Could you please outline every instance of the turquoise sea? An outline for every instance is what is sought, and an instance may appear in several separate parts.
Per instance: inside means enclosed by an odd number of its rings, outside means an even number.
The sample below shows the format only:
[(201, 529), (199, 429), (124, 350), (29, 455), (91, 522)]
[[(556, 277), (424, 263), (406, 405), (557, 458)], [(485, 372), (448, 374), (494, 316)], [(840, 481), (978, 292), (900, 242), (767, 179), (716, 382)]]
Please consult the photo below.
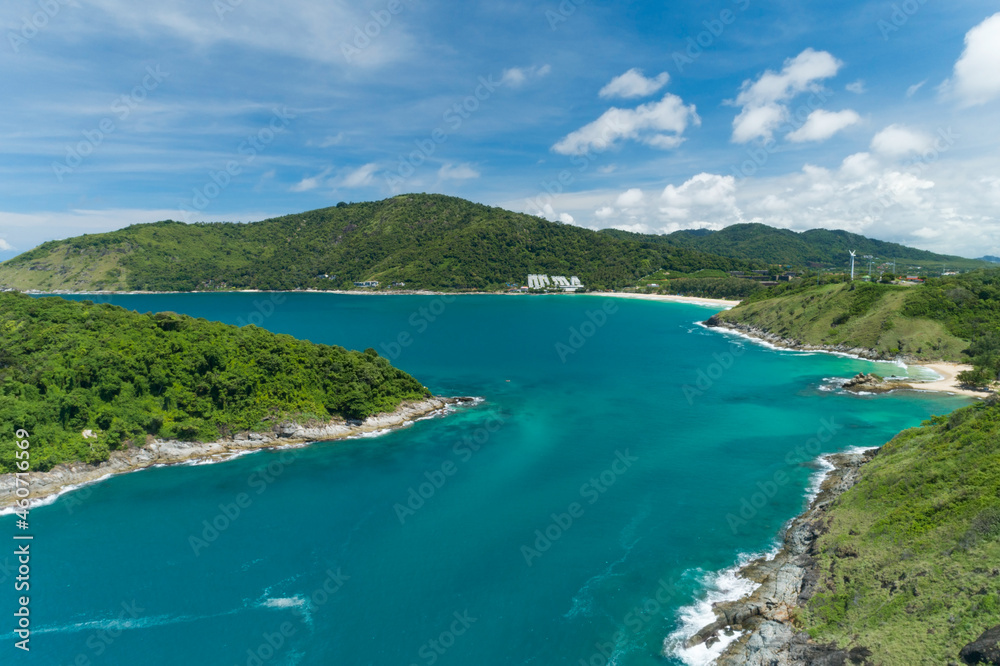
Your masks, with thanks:
[[(587, 296), (513, 297), (355, 296), (301, 293), (114, 296), (110, 302), (143, 312), (169, 310), (231, 323), (253, 323), (301, 338), (359, 349), (373, 347), (442, 395), (479, 395), (484, 401), (385, 435), (252, 454), (216, 464), (149, 469), (77, 490), (32, 511), (31, 653), (14, 650), (12, 545), (0, 551), (0, 630), (4, 664), (222, 665), (630, 665), (702, 663), (709, 655), (669, 649), (715, 598), (739, 585), (727, 570), (746, 554), (771, 550), (784, 523), (804, 508), (819, 453), (881, 444), (903, 429), (967, 403), (966, 399), (924, 392), (862, 397), (843, 393), (834, 380), (862, 371), (903, 372), (902, 368), (836, 356), (778, 351), (697, 325), (713, 312), (705, 307)], [(15, 517), (0, 516), (0, 536), (11, 545)]]

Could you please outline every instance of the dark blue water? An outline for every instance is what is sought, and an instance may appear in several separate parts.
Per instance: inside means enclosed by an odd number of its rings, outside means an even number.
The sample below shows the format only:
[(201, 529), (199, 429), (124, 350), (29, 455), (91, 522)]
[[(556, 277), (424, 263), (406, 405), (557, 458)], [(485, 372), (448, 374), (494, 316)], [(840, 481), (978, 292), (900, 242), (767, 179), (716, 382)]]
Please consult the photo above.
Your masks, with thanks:
[[(818, 453), (881, 444), (899, 430), (965, 403), (957, 397), (915, 393), (855, 397), (835, 390), (827, 379), (875, 369), (875, 364), (846, 358), (774, 351), (696, 326), (712, 312), (699, 306), (583, 297), (376, 297), (292, 294), (228, 294), (114, 296), (113, 303), (141, 311), (171, 310), (230, 323), (250, 322), (311, 341), (378, 350), (441, 395), (481, 395), (486, 402), (382, 436), (250, 454), (221, 464), (153, 469), (115, 478), (65, 495), (32, 513), (31, 653), (13, 649), (14, 573), (0, 568), (2, 663), (167, 665), (412, 664), (675, 664), (678, 656), (661, 656), (666, 639), (706, 610), (694, 602), (735, 583), (717, 572), (731, 566), (741, 554), (769, 550), (784, 522), (802, 510)], [(13, 544), (14, 517), (0, 517), (0, 538)], [(684, 657), (694, 664), (707, 657), (692, 653)], [(12, 563), (12, 545), (0, 557)]]

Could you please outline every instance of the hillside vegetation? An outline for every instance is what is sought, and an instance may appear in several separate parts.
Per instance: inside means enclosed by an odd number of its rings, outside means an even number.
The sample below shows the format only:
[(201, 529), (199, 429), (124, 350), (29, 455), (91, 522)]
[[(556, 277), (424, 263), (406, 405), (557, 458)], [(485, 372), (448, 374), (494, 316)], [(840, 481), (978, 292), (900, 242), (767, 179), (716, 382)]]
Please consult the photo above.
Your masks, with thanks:
[[(211, 441), (229, 433), (267, 429), (281, 419), (326, 421), (335, 416), (358, 418), (395, 409), (402, 401), (425, 398), (430, 393), (416, 379), (395, 368), (369, 348), (364, 353), (302, 341), (252, 326), (241, 328), (170, 313), (140, 314), (114, 306), (5, 293), (0, 295), (0, 471), (14, 471), (14, 431), (21, 428), (30, 431), (32, 469), (42, 471), (65, 461), (98, 462), (107, 459), (109, 451), (133, 444), (143, 444), (147, 435), (185, 440)], [(92, 430), (96, 437), (83, 437), (83, 430)]]
[(1000, 270), (980, 270), (963, 275), (934, 279), (913, 287), (859, 282), (823, 282), (822, 278), (804, 280), (755, 293), (738, 306), (716, 316), (720, 321), (748, 325), (806, 343), (818, 345), (845, 345), (874, 349), (886, 356), (903, 354), (922, 359), (972, 363), (977, 371), (962, 376), (972, 384), (985, 384), (996, 379), (1000, 371)]
[(799, 621), (819, 643), (834, 642), (841, 648), (862, 647), (872, 651), (867, 664), (903, 665), (959, 663), (959, 650), (1000, 620), (1000, 404), (991, 399), (931, 420), (921, 427), (904, 431), (884, 446), (873, 460), (862, 467), (859, 483), (837, 499), (829, 510), (826, 533), (818, 538), (817, 591), (799, 617)]
[(702, 269), (739, 270), (752, 268), (751, 262), (714, 256), (692, 249), (639, 240), (623, 240), (585, 229), (446, 196), (413, 194), (369, 203), (348, 204), (247, 224), (226, 223), (190, 224), (169, 221), (132, 226), (118, 231), (49, 242), (0, 265), (0, 284), (23, 290), (122, 290), (181, 291), (231, 289), (261, 289), (265, 290), (353, 288), (354, 281), (379, 280), (382, 287), (404, 281), (408, 289), (464, 290), (498, 290), (510, 284), (524, 284), (529, 272), (580, 277), (588, 287), (617, 288), (634, 286), (639, 278), (663, 267), (689, 273)]
[[(646, 235), (606, 229), (602, 232), (620, 238), (659, 243), (696, 250), (727, 257), (795, 267), (849, 267), (849, 251), (857, 251), (858, 256), (871, 255), (883, 262), (898, 261), (900, 270), (911, 264), (938, 271), (945, 266), (955, 269), (969, 270), (984, 267), (984, 261), (938, 254), (893, 243), (872, 239), (840, 230), (816, 229), (802, 232), (780, 229), (757, 223), (734, 224), (718, 231), (704, 230), (682, 230), (666, 235)], [(863, 262), (859, 259), (859, 268)]]

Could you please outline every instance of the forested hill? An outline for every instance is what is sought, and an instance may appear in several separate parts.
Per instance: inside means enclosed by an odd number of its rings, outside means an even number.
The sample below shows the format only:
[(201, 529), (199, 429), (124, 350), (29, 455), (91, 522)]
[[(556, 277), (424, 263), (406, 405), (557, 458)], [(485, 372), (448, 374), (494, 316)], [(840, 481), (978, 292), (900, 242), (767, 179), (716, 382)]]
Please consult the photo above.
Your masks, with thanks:
[[(430, 392), (414, 378), (390, 365), (373, 350), (359, 352), (299, 340), (251, 326), (241, 328), (170, 313), (140, 314), (114, 306), (6, 293), (0, 294), (0, 471), (14, 471), (16, 428), (30, 431), (32, 470), (43, 471), (55, 464), (68, 461), (100, 462), (108, 457), (110, 451), (133, 443), (144, 444), (147, 434), (166, 439), (213, 441), (225, 434), (266, 429), (283, 419), (328, 421), (334, 416), (357, 418), (393, 410), (403, 401), (424, 399)], [(91, 430), (94, 437), (83, 437), (84, 430)]]
[(185, 224), (171, 221), (131, 226), (122, 230), (49, 242), (0, 265), (0, 285), (25, 290), (122, 290), (181, 291), (227, 289), (351, 288), (355, 281), (405, 282), (408, 289), (497, 290), (509, 283), (524, 284), (530, 272), (580, 277), (587, 286), (610, 288), (633, 287), (638, 279), (661, 268), (689, 273), (702, 269), (741, 270), (763, 266), (747, 261), (709, 255), (698, 250), (641, 240), (619, 239), (597, 232), (442, 195), (410, 194), (375, 202), (348, 204), (246, 224), (227, 223)]
[(883, 261), (907, 262), (964, 269), (983, 267), (984, 261), (938, 254), (893, 243), (881, 241), (839, 230), (816, 229), (803, 232), (780, 229), (757, 223), (731, 225), (719, 231), (703, 230), (684, 230), (665, 235), (645, 235), (613, 230), (601, 231), (616, 238), (648, 242), (657, 242), (737, 259), (751, 259), (769, 264), (789, 265), (796, 267), (844, 267), (849, 260), (849, 251), (856, 251), (858, 256), (871, 255)]

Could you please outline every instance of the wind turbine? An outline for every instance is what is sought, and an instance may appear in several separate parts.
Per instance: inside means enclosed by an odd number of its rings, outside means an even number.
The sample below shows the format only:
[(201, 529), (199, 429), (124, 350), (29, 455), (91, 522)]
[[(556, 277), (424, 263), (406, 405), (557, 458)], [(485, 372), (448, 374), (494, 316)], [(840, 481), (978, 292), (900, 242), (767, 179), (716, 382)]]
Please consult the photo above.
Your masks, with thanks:
[(856, 251), (850, 251), (851, 261), (851, 280), (854, 281), (855, 259), (856, 255)]

